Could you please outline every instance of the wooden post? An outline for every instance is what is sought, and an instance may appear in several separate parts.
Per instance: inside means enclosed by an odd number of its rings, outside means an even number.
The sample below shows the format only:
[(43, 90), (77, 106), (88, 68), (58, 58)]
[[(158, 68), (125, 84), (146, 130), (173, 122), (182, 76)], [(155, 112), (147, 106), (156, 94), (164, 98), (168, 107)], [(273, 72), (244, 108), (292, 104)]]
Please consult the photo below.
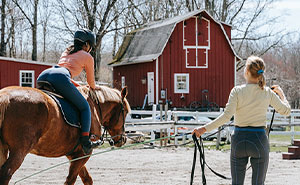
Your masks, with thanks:
[(163, 105), (161, 103), (160, 106), (160, 121), (162, 121), (162, 110), (163, 112), (162, 108), (163, 110)]
[[(163, 129), (160, 129), (160, 138), (164, 137), (163, 136)], [(160, 147), (162, 147), (163, 143), (162, 139), (160, 139)]]
[(294, 125), (293, 124), (295, 120), (294, 121), (294, 117), (292, 114), (290, 118), (291, 132), (292, 132), (291, 137), (291, 144), (293, 144), (294, 138), (294, 133), (295, 135), (294, 131), (295, 133)]
[(165, 108), (164, 106), (165, 110), (165, 121), (169, 120), (168, 119), (168, 113), (167, 115), (168, 111), (168, 104), (165, 104)]
[[(165, 121), (168, 121), (168, 113), (167, 115), (168, 111), (168, 105), (166, 102), (165, 107)], [(169, 138), (165, 138), (167, 139), (164, 139), (164, 146), (168, 145), (167, 144), (167, 140), (168, 142)], [(164, 129), (164, 137), (167, 137), (168, 133), (167, 135), (167, 129)]]
[[(164, 137), (167, 137), (167, 128), (165, 128), (164, 131)], [(164, 139), (164, 146), (168, 145), (167, 144), (168, 138)]]
[(153, 104), (152, 111), (152, 121), (155, 121), (156, 119), (156, 104)]
[[(174, 134), (177, 135), (178, 133), (178, 129), (176, 125), (174, 128)], [(178, 144), (178, 137), (175, 137), (175, 146), (179, 145)]]
[[(155, 135), (153, 129), (151, 132), (151, 140), (155, 140)], [(151, 141), (150, 145), (154, 145), (153, 141), (152, 143)]]
[(183, 135), (182, 138), (182, 144), (185, 144), (186, 142), (186, 135)]
[(220, 137), (221, 127), (218, 127), (217, 140), (216, 144), (216, 148), (218, 151), (220, 144), (220, 143), (221, 137), (220, 139), (221, 135)]

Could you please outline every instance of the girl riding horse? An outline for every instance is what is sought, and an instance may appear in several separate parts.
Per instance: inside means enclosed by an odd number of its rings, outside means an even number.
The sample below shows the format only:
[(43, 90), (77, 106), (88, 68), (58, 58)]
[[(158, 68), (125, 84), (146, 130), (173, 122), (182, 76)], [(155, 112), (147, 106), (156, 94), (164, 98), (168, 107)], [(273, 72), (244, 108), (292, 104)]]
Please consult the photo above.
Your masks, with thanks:
[(81, 135), (80, 140), (85, 154), (90, 154), (93, 148), (97, 147), (100, 142), (94, 142), (90, 141), (91, 113), (89, 104), (76, 87), (80, 85), (71, 79), (77, 76), (85, 69), (87, 77), (87, 81), (91, 89), (95, 90), (94, 69), (94, 60), (90, 53), (90, 52), (95, 45), (96, 40), (95, 35), (91, 31), (87, 30), (77, 30), (74, 35), (74, 45), (70, 46), (66, 51), (64, 51), (59, 61), (57, 66), (47, 69), (40, 74), (37, 80), (37, 83), (44, 81), (49, 82), (53, 86), (55, 90), (65, 98), (76, 106), (80, 112), (81, 122)]

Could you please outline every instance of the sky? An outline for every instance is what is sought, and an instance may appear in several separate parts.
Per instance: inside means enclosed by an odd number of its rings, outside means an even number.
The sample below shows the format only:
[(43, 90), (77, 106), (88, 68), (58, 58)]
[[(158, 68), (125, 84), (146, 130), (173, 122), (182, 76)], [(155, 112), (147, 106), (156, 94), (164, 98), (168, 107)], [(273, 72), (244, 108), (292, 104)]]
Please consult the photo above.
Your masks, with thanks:
[(285, 27), (287, 31), (296, 31), (300, 32), (300, 0), (281, 0), (275, 3), (274, 2), (274, 7), (270, 10), (270, 14), (276, 16), (284, 16), (280, 19), (282, 20), (282, 24), (280, 24), (281, 29), (282, 28)]

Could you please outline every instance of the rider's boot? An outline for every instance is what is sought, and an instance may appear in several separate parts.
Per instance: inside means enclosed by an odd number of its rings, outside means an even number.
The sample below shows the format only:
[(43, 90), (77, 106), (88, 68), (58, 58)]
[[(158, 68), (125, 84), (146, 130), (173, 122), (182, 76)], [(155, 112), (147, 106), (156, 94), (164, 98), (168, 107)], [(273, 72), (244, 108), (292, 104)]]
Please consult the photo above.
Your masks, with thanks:
[(82, 136), (81, 135), (80, 140), (83, 150), (84, 154), (87, 155), (91, 153), (93, 149), (99, 146), (100, 144), (100, 142), (99, 141), (93, 142), (90, 140), (89, 136)]

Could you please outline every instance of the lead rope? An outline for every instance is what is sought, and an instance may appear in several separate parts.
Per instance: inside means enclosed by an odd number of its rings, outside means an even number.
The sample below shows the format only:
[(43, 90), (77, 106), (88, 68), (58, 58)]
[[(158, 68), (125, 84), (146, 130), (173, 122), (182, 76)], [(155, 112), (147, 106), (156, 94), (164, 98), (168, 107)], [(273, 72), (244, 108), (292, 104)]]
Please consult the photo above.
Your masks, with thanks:
[(198, 141), (194, 133), (192, 136), (192, 137), (195, 144), (194, 147), (194, 155), (192, 168), (191, 175), (190, 185), (194, 184), (193, 183), (195, 167), (196, 162), (197, 158), (197, 149), (199, 150), (200, 156), (200, 165), (202, 173), (202, 184), (205, 185), (206, 185), (205, 168), (205, 158), (203, 144), (201, 136), (200, 139), (201, 146)]
[(275, 109), (273, 109), (273, 112), (270, 124), (267, 135), (269, 140), (269, 137), (270, 131), (274, 130), (272, 128), (272, 127), (275, 114)]
[[(229, 178), (215, 171), (205, 162), (205, 158), (203, 142), (201, 136), (198, 142), (198, 140), (195, 134), (193, 134), (192, 137), (195, 144), (194, 149), (194, 155), (192, 168), (191, 175), (190, 185), (194, 184), (193, 183), (195, 167), (197, 156), (197, 149), (198, 149), (200, 156), (200, 163), (202, 174), (202, 184), (205, 185), (206, 185), (205, 168), (205, 164), (209, 169), (209, 170), (215, 174), (215, 175), (224, 179), (230, 180), (232, 178)], [(199, 142), (200, 140), (200, 144)]]

